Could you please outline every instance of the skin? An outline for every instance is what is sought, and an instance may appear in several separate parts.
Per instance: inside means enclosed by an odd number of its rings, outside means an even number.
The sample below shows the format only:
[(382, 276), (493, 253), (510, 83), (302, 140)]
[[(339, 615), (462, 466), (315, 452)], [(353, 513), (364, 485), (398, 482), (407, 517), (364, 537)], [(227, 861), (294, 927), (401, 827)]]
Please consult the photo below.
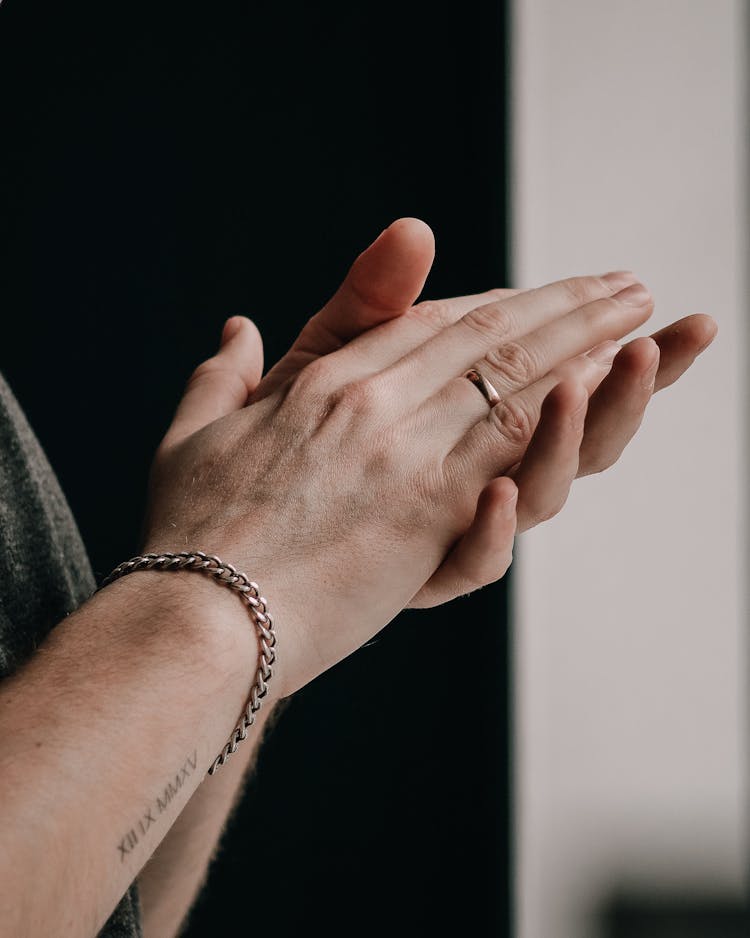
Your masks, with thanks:
[[(434, 605), (496, 580), (511, 562), (514, 534), (554, 515), (565, 502), (572, 478), (607, 468), (617, 459), (637, 428), (652, 393), (677, 379), (712, 338), (716, 327), (707, 316), (692, 316), (648, 338), (635, 339), (624, 347), (607, 341), (584, 357), (563, 363), (555, 372), (560, 381), (573, 381), (583, 374), (592, 397), (587, 413), (587, 397), (560, 385), (552, 390), (545, 401), (535, 437), (526, 452), (522, 471), (514, 467), (514, 482), (502, 477), (489, 484), (480, 496), (470, 529), (459, 540), (410, 605)], [(226, 331), (246, 328), (247, 349), (233, 360), (252, 400), (259, 400), (315, 359), (339, 348), (352, 338), (391, 318), (403, 317), (412, 340), (425, 339), (479, 306), (516, 295), (516, 290), (493, 290), (472, 296), (408, 305), (419, 293), (432, 256), (431, 235), (420, 223), (409, 219), (396, 222), (356, 261), (339, 291), (320, 313), (311, 319), (288, 354), (260, 381), (260, 345), (251, 323), (236, 317), (228, 322)], [(221, 774), (221, 790), (202, 784), (140, 877), (145, 935), (173, 935), (198, 890), (230, 804), (236, 800), (253, 753), (249, 748)], [(198, 382), (205, 380), (206, 367), (198, 368)], [(187, 855), (195, 859), (190, 867), (181, 858)], [(240, 401), (246, 390), (240, 386), (236, 393)]]
[[(716, 336), (716, 324), (709, 316), (698, 314), (683, 318), (648, 337), (636, 338), (621, 348), (613, 342), (598, 350), (598, 363), (579, 359), (568, 361), (552, 371), (555, 381), (582, 381), (591, 395), (584, 436), (577, 444), (575, 431), (565, 432), (567, 413), (550, 416), (540, 429), (540, 436), (555, 435), (560, 444), (552, 463), (536, 446), (520, 480), (523, 484), (518, 503), (518, 534), (557, 514), (565, 502), (572, 478), (562, 474), (560, 466), (573, 463), (573, 452), (579, 452), (575, 478), (602, 471), (613, 465), (637, 430), (652, 394), (674, 383)], [(260, 382), (247, 380), (251, 401), (259, 400), (312, 361), (335, 350), (354, 337), (386, 321), (400, 317), (400, 334), (408, 344), (420, 343), (476, 308), (515, 296), (520, 291), (499, 289), (462, 297), (415, 304), (434, 259), (434, 241), (430, 229), (417, 219), (402, 219), (392, 224), (356, 261), (340, 289), (320, 312), (312, 317), (288, 353)], [(434, 606), (496, 580), (504, 573), (509, 555), (507, 527), (496, 535), (497, 554), (487, 556), (486, 530), (497, 530), (498, 522), (492, 511), (503, 502), (493, 498), (480, 501), (474, 524), (462, 537), (462, 541), (409, 603), (416, 607)], [(494, 381), (491, 361), (476, 364), (485, 376)], [(498, 482), (500, 493), (514, 494), (507, 482)], [(627, 273), (623, 282), (636, 279)], [(651, 373), (656, 363), (655, 381)], [(515, 478), (518, 466), (510, 474)]]
[[(408, 219), (390, 227), (358, 261), (331, 303), (312, 319), (289, 354), (259, 385), (261, 358), (257, 329), (239, 316), (227, 323), (220, 352), (197, 369), (154, 461), (143, 549), (157, 551), (195, 545), (224, 556), (261, 583), (282, 639), (268, 704), (288, 695), (365, 642), (407, 604), (427, 605), (495, 579), (508, 568), (515, 528), (529, 526), (559, 507), (580, 466), (600, 469), (636, 427), (658, 345), (666, 380), (683, 371), (713, 328), (708, 319), (688, 320), (666, 337), (627, 347), (626, 369), (611, 365), (612, 344), (649, 318), (652, 301), (629, 274), (574, 279), (526, 292), (414, 305), (431, 262), (432, 238), (423, 224)], [(133, 878), (142, 872), (148, 935), (174, 934), (194, 893), (250, 756), (248, 752), (202, 786), (201, 780), (244, 705), (258, 650), (244, 610), (235, 596), (194, 574), (143, 572), (109, 586), (60, 624), (28, 664), (0, 687), (0, 824), (0, 874), (14, 900), (0, 915), (8, 934), (44, 935), (60, 931), (59, 909), (71, 910), (64, 934), (95, 934)], [(462, 372), (474, 364), (500, 389), (504, 401), (492, 410)], [(163, 811), (158, 806), (169, 778), (180, 780)], [(122, 837), (144, 823), (135, 844)], [(604, 443), (616, 424), (615, 448)]]

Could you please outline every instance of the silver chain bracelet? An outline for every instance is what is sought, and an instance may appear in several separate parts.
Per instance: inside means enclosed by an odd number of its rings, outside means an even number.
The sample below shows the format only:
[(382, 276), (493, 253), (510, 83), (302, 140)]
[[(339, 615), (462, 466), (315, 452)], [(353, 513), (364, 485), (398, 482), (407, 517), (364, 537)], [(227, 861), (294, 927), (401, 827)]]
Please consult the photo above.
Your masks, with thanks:
[(96, 592), (125, 575), (140, 570), (193, 570), (211, 576), (223, 585), (237, 592), (247, 607), (256, 627), (260, 649), (258, 669), (246, 706), (228, 741), (209, 769), (207, 774), (212, 775), (236, 750), (240, 741), (246, 740), (248, 728), (255, 722), (255, 716), (268, 689), (268, 683), (273, 673), (272, 666), (276, 657), (276, 637), (266, 601), (260, 594), (258, 585), (230, 564), (224, 562), (214, 555), (209, 555), (201, 551), (183, 552), (177, 553), (165, 552), (158, 554), (150, 553), (134, 557), (120, 564), (103, 580)]

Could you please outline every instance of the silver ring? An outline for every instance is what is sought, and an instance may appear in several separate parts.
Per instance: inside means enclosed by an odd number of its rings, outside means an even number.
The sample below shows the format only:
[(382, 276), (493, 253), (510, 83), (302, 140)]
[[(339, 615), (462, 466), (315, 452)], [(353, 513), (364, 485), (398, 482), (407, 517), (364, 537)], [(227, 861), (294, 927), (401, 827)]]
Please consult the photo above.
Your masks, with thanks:
[(501, 400), (500, 396), (494, 386), (476, 369), (469, 369), (463, 376), (473, 383), (480, 391), (491, 407), (495, 406)]

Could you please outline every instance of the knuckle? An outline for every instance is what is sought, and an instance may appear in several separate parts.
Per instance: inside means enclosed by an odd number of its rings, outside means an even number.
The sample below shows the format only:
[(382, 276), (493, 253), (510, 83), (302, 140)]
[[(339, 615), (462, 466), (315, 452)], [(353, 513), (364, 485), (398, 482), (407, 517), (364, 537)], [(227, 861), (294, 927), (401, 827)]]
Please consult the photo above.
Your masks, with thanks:
[(579, 469), (579, 475), (592, 475), (601, 473), (612, 467), (617, 460), (617, 457), (608, 452), (603, 447), (590, 452), (587, 456), (586, 460), (581, 465)]
[(419, 303), (412, 307), (410, 312), (412, 316), (416, 317), (428, 327), (436, 333), (442, 331), (450, 322), (449, 312), (446, 304), (440, 301), (428, 300)]
[(510, 288), (492, 288), (487, 291), (487, 295), (497, 302), (502, 302), (518, 294), (521, 291)]
[(462, 569), (460, 577), (454, 589), (454, 595), (465, 595), (485, 587), (501, 579), (507, 572), (513, 560), (512, 547), (510, 547), (500, 555), (495, 557), (491, 564), (484, 564), (481, 569), (474, 570)]
[(296, 426), (298, 432), (304, 427), (319, 426), (326, 421), (334, 406), (334, 395), (330, 388), (330, 384), (321, 377), (315, 361), (289, 379), (285, 386), (280, 400), (279, 419), (290, 433)]
[(480, 306), (466, 314), (461, 320), (465, 326), (478, 333), (484, 338), (495, 339), (498, 345), (505, 341), (513, 329), (513, 315), (503, 303), (499, 302)]
[(500, 559), (500, 561), (492, 575), (492, 579), (488, 579), (488, 584), (492, 582), (497, 582), (505, 576), (513, 562), (513, 546), (511, 545)]
[(513, 563), (514, 559), (514, 546), (515, 545), (511, 544), (508, 550), (506, 557), (505, 566), (503, 570), (501, 576), (505, 575)]
[(379, 376), (374, 376), (352, 382), (345, 386), (338, 396), (338, 403), (342, 404), (346, 409), (358, 414), (377, 414), (381, 417), (388, 405), (388, 396), (384, 383)]
[(519, 342), (509, 342), (492, 350), (485, 355), (485, 360), (495, 373), (510, 385), (524, 386), (532, 380), (536, 371), (534, 356), (526, 346)]
[(622, 449), (605, 438), (597, 439), (587, 438), (581, 452), (578, 474), (580, 476), (597, 474), (605, 471), (614, 465), (621, 455)]
[(490, 567), (486, 567), (479, 573), (471, 578), (474, 589), (480, 589), (493, 583), (502, 578), (505, 571), (505, 565), (502, 558), (495, 558), (495, 563)]
[(308, 364), (290, 380), (286, 397), (291, 402), (300, 402), (304, 404), (314, 401), (326, 400), (331, 396), (334, 385), (334, 367), (324, 358), (318, 358)]
[(554, 501), (539, 507), (531, 512), (532, 522), (532, 526), (542, 524), (551, 520), (559, 514), (567, 501), (567, 497), (561, 497)]
[(608, 297), (593, 301), (583, 306), (580, 312), (582, 319), (582, 323), (585, 329), (590, 330), (601, 329), (621, 315), (621, 308), (616, 299)]
[(561, 282), (570, 300), (577, 307), (585, 305), (597, 298), (611, 293), (611, 291), (600, 278), (593, 276), (580, 276), (567, 279)]
[(170, 456), (173, 446), (169, 431), (165, 435), (159, 443), (153, 456), (150, 473), (152, 477), (159, 472)]
[(518, 397), (509, 397), (494, 406), (490, 412), (490, 418), (498, 433), (505, 439), (519, 446), (527, 446), (533, 436), (536, 421), (527, 403)]
[(318, 391), (327, 392), (331, 387), (334, 382), (335, 376), (335, 366), (326, 355), (315, 359), (306, 365), (299, 373), (297, 377), (300, 383), (304, 385), (311, 390), (317, 389)]
[(480, 589), (488, 583), (486, 582), (479, 582), (475, 577), (462, 577), (455, 585), (452, 591), (455, 597), (470, 595)]
[[(389, 482), (401, 477), (398, 452), (395, 438), (386, 430), (382, 430), (373, 434), (367, 439), (365, 447), (368, 470), (368, 475), (374, 476), (378, 475)], [(419, 501), (415, 499), (412, 508), (415, 514), (421, 509)]]
[(449, 580), (449, 585), (446, 591), (450, 599), (457, 598), (461, 596), (467, 596), (486, 585), (489, 581), (475, 572), (477, 571), (470, 571), (463, 566), (459, 569), (451, 570), (452, 575)]
[(424, 586), (408, 604), (407, 608), (420, 609), (429, 609), (443, 604), (453, 598), (452, 596), (443, 594), (435, 589)]

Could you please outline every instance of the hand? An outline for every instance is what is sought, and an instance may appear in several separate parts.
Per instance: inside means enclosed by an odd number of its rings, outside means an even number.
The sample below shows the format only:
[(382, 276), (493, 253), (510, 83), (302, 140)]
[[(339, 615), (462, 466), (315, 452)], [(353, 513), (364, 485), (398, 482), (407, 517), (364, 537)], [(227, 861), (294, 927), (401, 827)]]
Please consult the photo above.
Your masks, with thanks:
[[(549, 371), (604, 340), (626, 334), (648, 317), (652, 306), (645, 289), (612, 297), (620, 284), (616, 277), (565, 281), (509, 298), (500, 309), (483, 307), (423, 340), (412, 316), (383, 322), (336, 351), (311, 361), (301, 371), (244, 409), (238, 384), (224, 383), (221, 353), (210, 368), (199, 369), (158, 452), (152, 476), (152, 499), (146, 539), (148, 550), (200, 545), (230, 558), (262, 583), (286, 635), (280, 690), (288, 694), (364, 642), (402, 608), (440, 564), (446, 552), (471, 524), (479, 498), (492, 504), (499, 477), (517, 464), (527, 447), (545, 397), (558, 382)], [(458, 375), (502, 344), (514, 350), (523, 343), (534, 363), (522, 380), (509, 377), (506, 401), (488, 414), (487, 404), (472, 384)]]
[[(409, 305), (420, 291), (434, 255), (430, 229), (414, 219), (403, 219), (391, 225), (357, 261), (337, 294), (306, 326), (288, 354), (259, 382), (262, 366), (261, 338), (252, 324), (238, 317), (228, 323), (225, 339), (233, 328), (246, 330), (239, 340), (243, 352), (232, 357), (227, 350), (198, 368), (190, 384), (200, 399), (209, 402), (226, 387), (230, 397), (261, 399), (314, 359), (340, 347), (351, 338), (392, 317), (408, 314), (426, 335), (444, 328), (475, 307), (514, 296), (519, 290), (492, 290), (476, 295)], [(716, 326), (707, 316), (691, 316), (656, 333), (651, 340), (638, 338), (621, 350), (615, 345), (597, 350), (601, 386), (594, 394), (578, 456), (575, 432), (567, 416), (566, 399), (571, 393), (560, 387), (552, 394), (524, 465), (513, 468), (523, 493), (518, 503), (518, 531), (523, 531), (558, 512), (565, 501), (573, 475), (583, 475), (612, 466), (639, 425), (650, 394), (648, 387), (654, 352), (659, 355), (654, 391), (674, 382), (712, 340)], [(473, 524), (409, 605), (434, 606), (493, 581), (504, 574), (512, 556), (513, 527), (504, 515), (503, 506), (517, 494), (508, 480), (480, 499)], [(556, 371), (560, 379), (576, 377), (577, 362), (567, 362)], [(613, 352), (619, 352), (612, 373), (607, 377)], [(596, 370), (590, 373), (590, 387), (597, 385)]]
[[(636, 338), (621, 348), (615, 343), (606, 343), (586, 356), (595, 359), (600, 369), (598, 375), (589, 362), (569, 360), (552, 373), (563, 382), (581, 376), (590, 396), (588, 407), (577, 416), (586, 417), (582, 432), (575, 414), (576, 407), (583, 406), (570, 389), (559, 385), (549, 396), (534, 437), (522, 461), (510, 471), (519, 490), (517, 534), (555, 516), (565, 504), (573, 480), (580, 477), (612, 467), (637, 431), (653, 393), (672, 385), (712, 342), (718, 328), (709, 316), (698, 314), (681, 319), (647, 337)], [(493, 525), (488, 506), (479, 504), (474, 523), (456, 543), (442, 565), (409, 604), (414, 607), (430, 607), (499, 579), (506, 571), (507, 548), (496, 541), (494, 557), (486, 531)], [(485, 360), (477, 366), (492, 381), (494, 376), (492, 365)], [(500, 300), (514, 291), (498, 291)]]
[[(615, 463), (637, 430), (652, 394), (676, 381), (712, 341), (717, 325), (707, 316), (693, 314), (648, 337), (631, 340), (622, 350), (614, 342), (579, 360), (567, 361), (553, 373), (559, 382), (582, 380), (591, 394), (582, 440), (578, 438), (575, 419), (571, 425), (571, 409), (578, 405), (571, 388), (560, 388), (551, 395), (527, 458), (512, 471), (520, 492), (518, 499), (518, 534), (555, 515), (564, 506), (573, 478), (604, 470)], [(404, 317), (403, 331), (410, 342), (425, 340), (477, 307), (504, 301), (522, 291), (500, 289), (463, 297), (412, 304), (421, 291), (435, 255), (431, 230), (415, 219), (402, 219), (392, 224), (356, 262), (335, 297), (309, 321), (287, 355), (258, 384), (257, 371), (246, 376), (251, 401), (260, 400), (310, 362), (337, 349), (356, 336), (391, 318)], [(472, 525), (409, 604), (417, 608), (437, 605), (487, 584), (503, 576), (512, 556), (513, 534), (502, 513), (506, 498), (516, 494), (514, 487), (504, 483), (481, 499)], [(477, 366), (491, 381), (497, 378), (491, 356)], [(508, 368), (507, 350), (500, 367)]]

